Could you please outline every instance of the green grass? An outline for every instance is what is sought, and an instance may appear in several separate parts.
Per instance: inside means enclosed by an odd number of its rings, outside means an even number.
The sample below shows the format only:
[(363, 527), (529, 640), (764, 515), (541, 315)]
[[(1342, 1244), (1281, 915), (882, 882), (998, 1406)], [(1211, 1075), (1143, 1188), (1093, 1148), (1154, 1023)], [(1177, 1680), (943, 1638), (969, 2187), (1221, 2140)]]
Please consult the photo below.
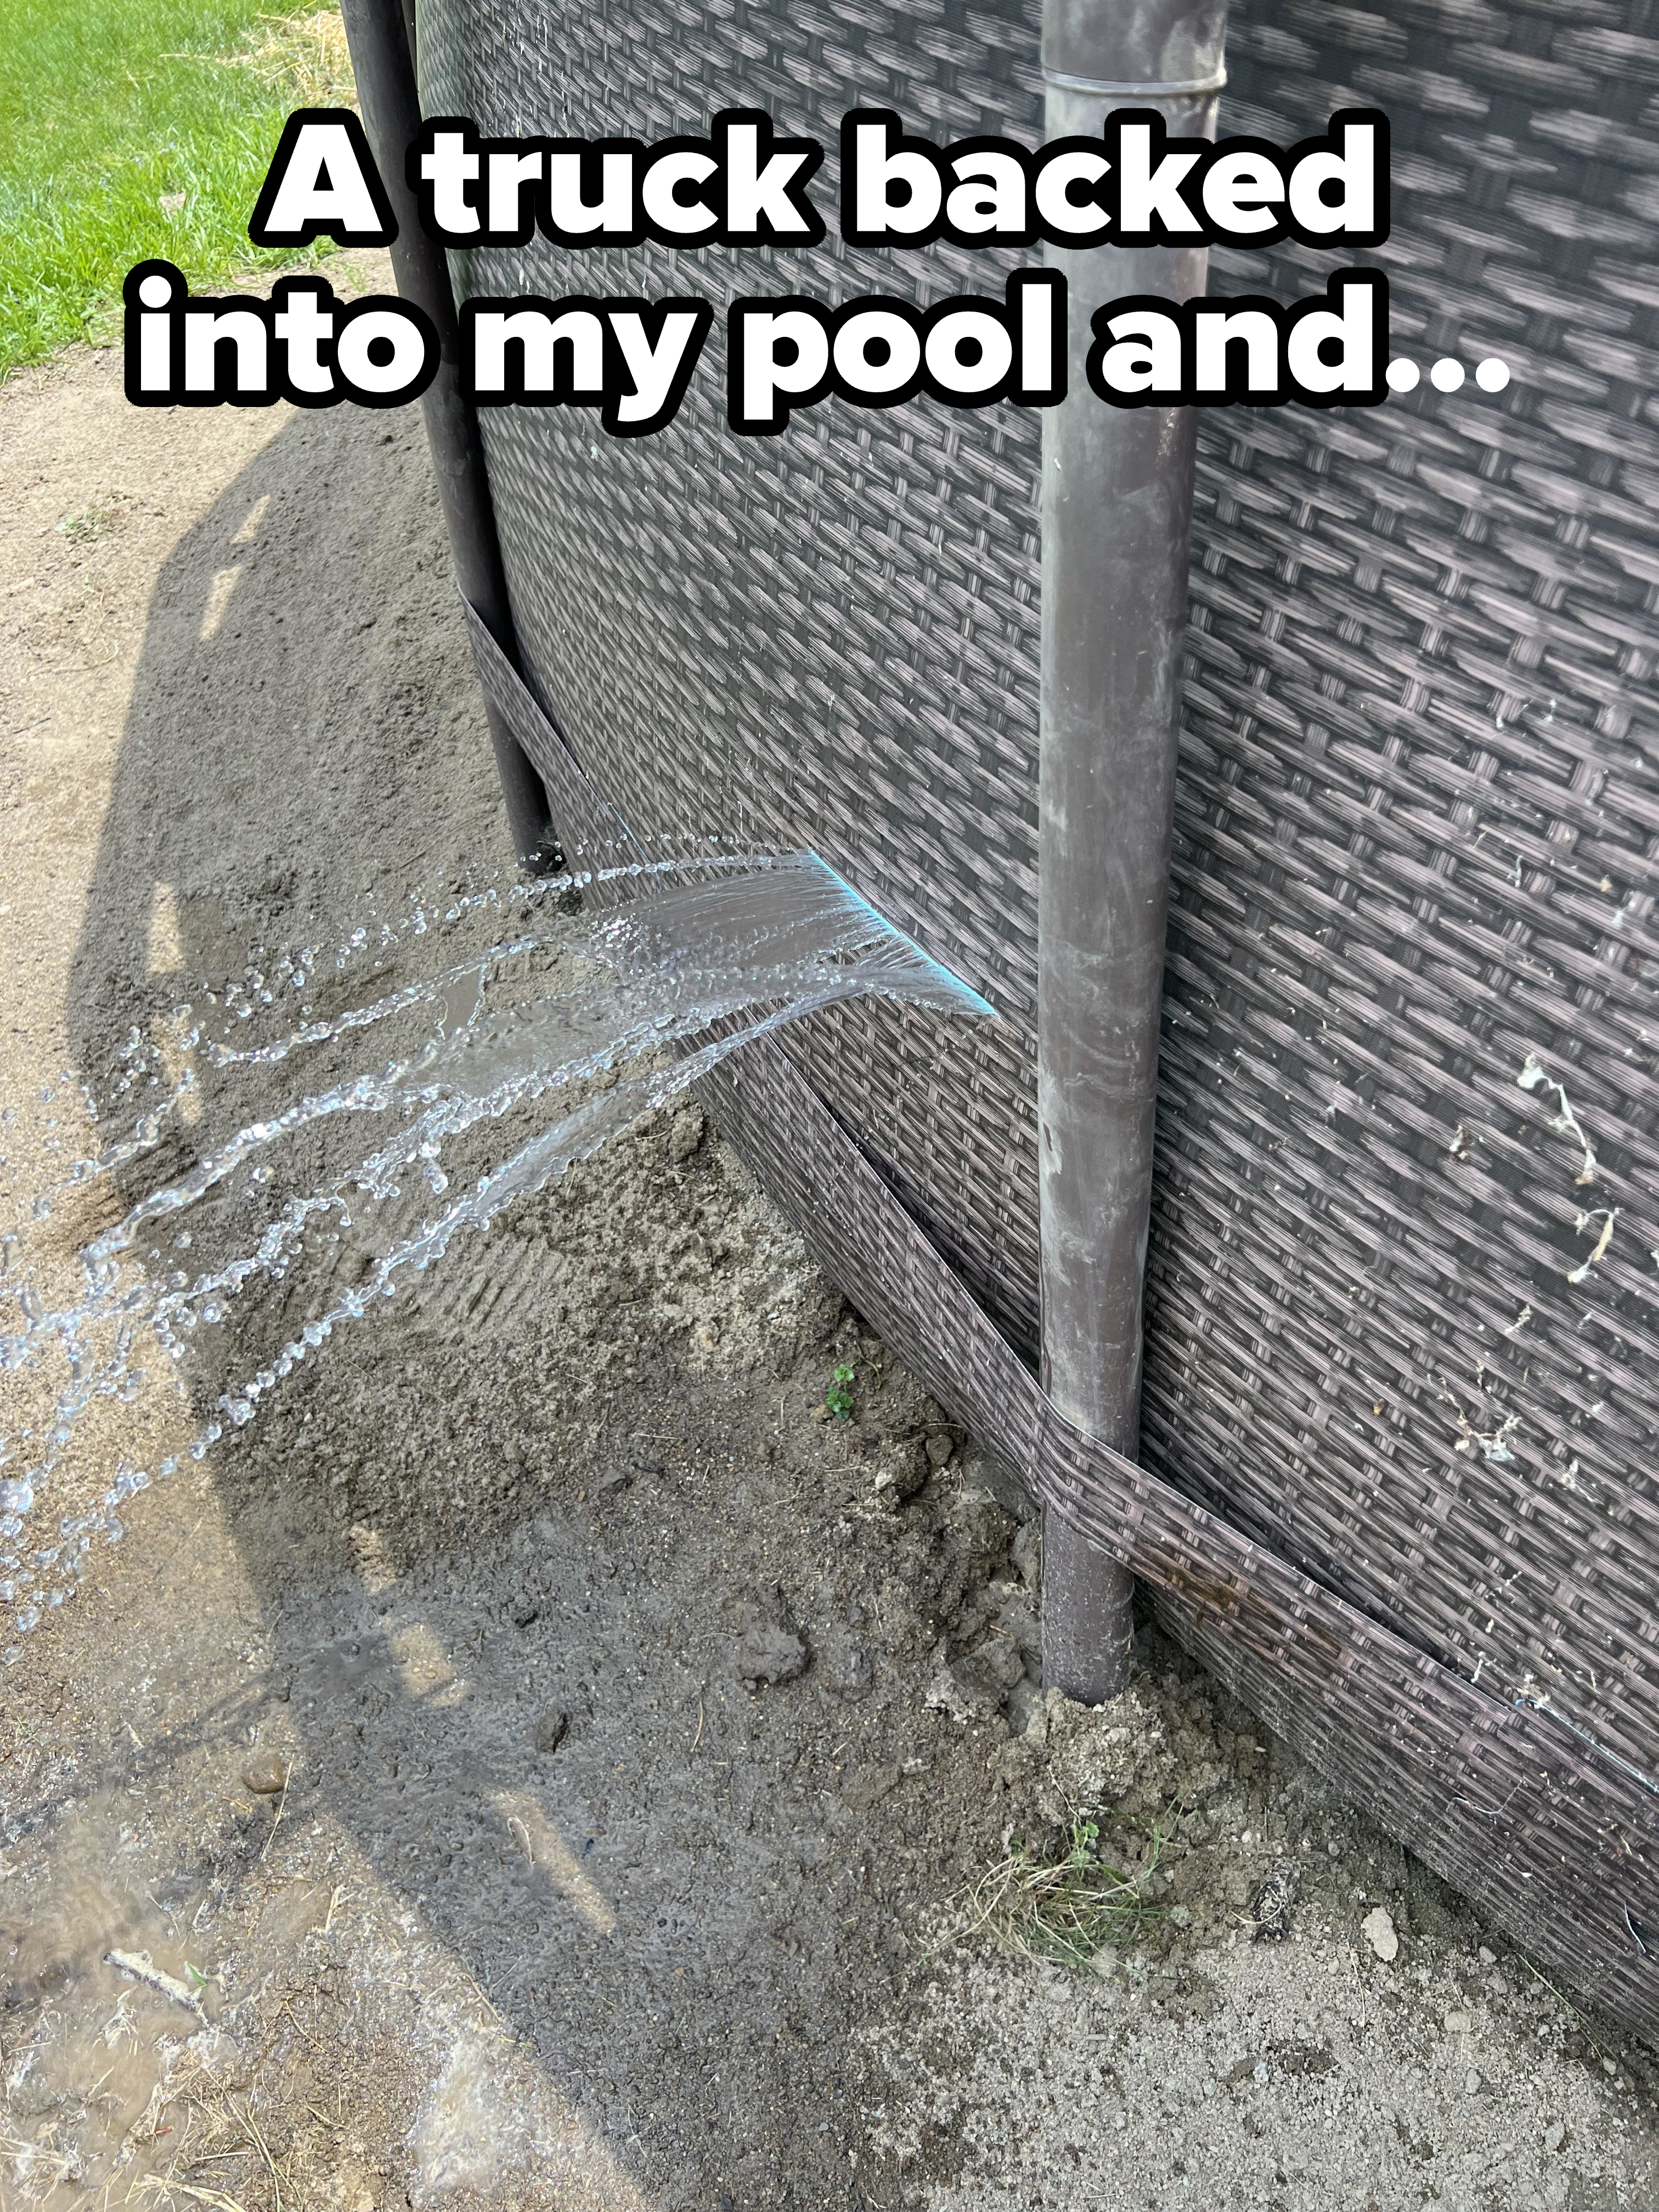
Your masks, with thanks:
[(0, 0), (0, 377), (88, 335), (106, 342), (118, 336), (120, 283), (133, 263), (158, 253), (177, 263), (196, 289), (249, 269), (318, 257), (256, 252), (246, 225), (285, 116), (296, 104), (343, 104), (351, 94), (338, 13), (312, 0)]
[(1016, 1841), (1007, 1855), (970, 1887), (945, 1943), (988, 1936), (1001, 1948), (1075, 1970), (1087, 1969), (1101, 1952), (1140, 1940), (1165, 1917), (1146, 1893), (1180, 1808), (1172, 1804), (1162, 1820), (1146, 1826), (1144, 1858), (1133, 1873), (1121, 1870), (1102, 1852), (1099, 1821), (1079, 1814), (1063, 1835), (1041, 1849)]

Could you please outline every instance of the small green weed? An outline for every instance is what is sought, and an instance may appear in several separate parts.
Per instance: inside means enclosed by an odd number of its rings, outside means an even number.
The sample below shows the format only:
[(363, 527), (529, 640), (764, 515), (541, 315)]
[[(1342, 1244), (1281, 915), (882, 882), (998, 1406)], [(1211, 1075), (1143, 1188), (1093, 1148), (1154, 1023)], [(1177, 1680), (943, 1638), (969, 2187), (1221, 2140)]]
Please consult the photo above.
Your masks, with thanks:
[(93, 508), (62, 519), (57, 526), (59, 532), (72, 544), (81, 544), (94, 540), (103, 534), (110, 520), (107, 511)]
[(1163, 1917), (1164, 1908), (1152, 1903), (1146, 1893), (1181, 1808), (1176, 1804), (1146, 1830), (1150, 1846), (1142, 1864), (1127, 1873), (1103, 1856), (1099, 1821), (1078, 1816), (1064, 1833), (1059, 1850), (1045, 1853), (1018, 1842), (1007, 1856), (971, 1887), (947, 1942), (963, 1942), (987, 1934), (1002, 1948), (1075, 1969), (1086, 1968), (1102, 1949), (1139, 1940)]
[(854, 1409), (853, 1389), (856, 1370), (854, 1364), (842, 1362), (836, 1365), (830, 1383), (824, 1395), (824, 1405), (836, 1419), (845, 1421), (851, 1418)]
[(72, 544), (77, 545), (91, 542), (104, 536), (119, 520), (118, 509), (112, 507), (94, 507), (62, 517), (57, 526), (58, 532)]

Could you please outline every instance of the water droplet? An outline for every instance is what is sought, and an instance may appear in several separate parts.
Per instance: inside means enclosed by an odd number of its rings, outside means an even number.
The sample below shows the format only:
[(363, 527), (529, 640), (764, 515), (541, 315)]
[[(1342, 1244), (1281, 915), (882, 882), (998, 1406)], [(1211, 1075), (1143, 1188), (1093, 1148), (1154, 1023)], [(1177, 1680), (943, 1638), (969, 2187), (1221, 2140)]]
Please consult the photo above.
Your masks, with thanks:
[[(554, 941), (536, 930), (321, 1022), (303, 1005), (301, 1029), (247, 1046), (208, 1045), (219, 1090), (245, 1065), (269, 1066), (429, 1006), (465, 981), (447, 1033), (325, 1090), (296, 1089), (286, 1108), (201, 1151), (188, 1174), (147, 1196), (83, 1255), (85, 1295), (69, 1312), (47, 1310), (24, 1279), (12, 1289), (25, 1327), (0, 1343), (0, 1362), (11, 1366), (61, 1356), (71, 1372), (40, 1468), (0, 1495), (16, 1503), (0, 1534), (19, 1534), (45, 1474), (98, 1398), (136, 1402), (145, 1384), (136, 1350), (148, 1331), (175, 1366), (198, 1326), (218, 1327), (237, 1309), (257, 1321), (259, 1293), (309, 1267), (325, 1293), (293, 1337), (221, 1401), (227, 1421), (240, 1430), (268, 1395), (341, 1324), (362, 1317), (441, 1261), (458, 1235), (488, 1236), (504, 1209), (592, 1152), (647, 1108), (665, 1103), (760, 1027), (775, 1027), (819, 1006), (872, 992), (981, 1016), (988, 1007), (896, 936), (822, 865), (805, 856), (763, 866), (702, 855), (710, 879), (611, 917), (576, 943), (602, 978), (495, 1012), (481, 994), (483, 983)], [(246, 1162), (250, 1197), (273, 1176), (264, 1153), (306, 1131), (360, 1127), (363, 1115), (380, 1116), (374, 1147), (353, 1166), (279, 1206), (240, 1249), (209, 1240), (212, 1258), (155, 1273), (149, 1225), (198, 1204)], [(54, 1589), (82, 1571), (92, 1531), (118, 1542), (125, 1533), (112, 1509), (149, 1485), (148, 1474), (123, 1462), (100, 1510), (62, 1528), (45, 1573)], [(532, 1112), (540, 1126), (457, 1194), (441, 1158), (452, 1139)], [(86, 1164), (88, 1175), (104, 1173), (158, 1141), (197, 1078), (187, 1069), (135, 1132)], [(185, 1457), (198, 1464), (224, 1431), (216, 1421), (158, 1469), (167, 1475)], [(703, 1042), (664, 1073), (639, 1064), (668, 1043)], [(611, 877), (666, 873), (672, 863), (629, 861), (599, 869)], [(450, 919), (500, 905), (494, 886), (459, 900)], [(276, 967), (302, 983), (315, 948)], [(570, 1088), (597, 1076), (604, 1085), (571, 1109)], [(240, 988), (226, 994), (240, 1023), (255, 1011)], [(427, 933), (427, 910), (412, 901), (411, 934)], [(171, 1237), (172, 1252), (193, 1250), (187, 1227)], [(362, 951), (368, 934), (361, 930), (337, 959)], [(710, 1024), (736, 1017), (725, 1036), (708, 1038)], [(356, 1263), (365, 1270), (346, 1285), (337, 1271)], [(528, 915), (547, 886), (524, 894)]]

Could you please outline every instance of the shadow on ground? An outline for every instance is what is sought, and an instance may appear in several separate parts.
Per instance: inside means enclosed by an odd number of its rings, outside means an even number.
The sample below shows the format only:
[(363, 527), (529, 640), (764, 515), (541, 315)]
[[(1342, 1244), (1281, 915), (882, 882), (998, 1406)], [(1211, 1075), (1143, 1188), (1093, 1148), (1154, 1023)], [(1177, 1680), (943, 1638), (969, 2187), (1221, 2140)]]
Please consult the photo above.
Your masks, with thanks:
[[(518, 2090), (454, 2021), (435, 2036), (370, 1987), (295, 2008), (287, 2063), (326, 2089), (373, 2056), (349, 2025), (397, 2047), (414, 2201), (456, 2185), (495, 2202), (858, 2207), (892, 2202), (861, 2137), (849, 2033), (890, 1990), (898, 1905), (966, 1872), (995, 1841), (984, 1771), (1002, 1724), (953, 1729), (889, 1664), (938, 1633), (927, 1591), (956, 1561), (955, 1604), (973, 1577), (925, 1505), (904, 1534), (842, 1516), (893, 1439), (912, 1452), (939, 1419), (872, 1354), (861, 1418), (830, 1435), (811, 1410), (855, 1328), (717, 1147), (655, 1123), (629, 1137), (448, 1266), (430, 1292), (340, 1334), (211, 1463), (248, 1591), (222, 1603), (188, 1553), (161, 1563), (153, 1603), (167, 1636), (138, 1771), (213, 1809), (211, 1838), (179, 1857), (245, 1953), (237, 1986), (291, 1965), (295, 1930), (264, 1893), (287, 1879), (320, 1900), (330, 1837), (442, 1954), (543, 2075)], [(333, 948), (488, 878), (507, 848), (417, 424), (341, 415), (291, 421), (180, 543), (159, 577), (76, 964), (72, 1042), (84, 1079), (107, 1098), (123, 1041), (185, 1000), (218, 1023), (226, 985), (285, 949), (322, 947), (309, 999), (325, 1012), (434, 965), (437, 936), (405, 933), (372, 965), (331, 971)], [(201, 1143), (290, 1099), (301, 1077), (285, 1065), (261, 1085), (204, 1073), (201, 1115), (128, 1179), (129, 1200), (180, 1169)], [(805, 1678), (753, 1692), (733, 1678), (732, 1643), (756, 1604), (798, 1619), (818, 1658)], [(206, 1422), (246, 1344), (190, 1367), (196, 1422)], [(242, 1781), (264, 1756), (291, 1767), (280, 1828)], [(939, 1816), (894, 1786), (907, 1766), (933, 1769)], [(847, 1802), (849, 1774), (888, 1802), (875, 1829)], [(901, 1571), (879, 1624), (863, 1600)]]

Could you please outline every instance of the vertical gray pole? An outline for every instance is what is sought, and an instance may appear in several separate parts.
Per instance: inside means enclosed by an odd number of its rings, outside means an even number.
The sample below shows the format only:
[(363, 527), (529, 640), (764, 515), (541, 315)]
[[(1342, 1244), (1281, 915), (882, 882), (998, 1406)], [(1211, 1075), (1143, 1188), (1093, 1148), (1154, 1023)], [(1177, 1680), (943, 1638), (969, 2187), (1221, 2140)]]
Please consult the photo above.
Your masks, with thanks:
[[(1139, 1452), (1143, 1297), (1195, 446), (1192, 409), (1115, 409), (1091, 394), (1084, 373), (1095, 310), (1132, 292), (1182, 301), (1205, 291), (1207, 255), (1202, 248), (1120, 249), (1112, 245), (1048, 252), (1068, 282), (1070, 339), (1068, 398), (1044, 416), (1039, 870), (1038, 1092), (1043, 1382), (1067, 1419), (1133, 1459)], [(1047, 137), (1097, 136), (1108, 113), (1123, 106), (1157, 109), (1173, 135), (1213, 137), (1224, 59), (1226, 0), (1045, 0), (1043, 43)], [(1117, 1693), (1128, 1680), (1131, 1577), (1050, 1512), (1045, 1516), (1042, 1636), (1044, 1683), (1092, 1705)]]
[[(517, 653), (476, 411), (463, 393), (459, 379), (458, 319), (445, 250), (423, 231), (405, 171), (405, 155), (420, 126), (420, 106), (410, 44), (407, 0), (342, 0), (348, 40), (364, 123), (398, 226), (391, 253), (399, 295), (424, 311), (438, 331), (442, 358), (439, 374), (422, 404), (460, 591), (515, 666)], [(516, 855), (526, 866), (546, 866), (552, 841), (548, 803), (543, 781), (494, 707), (488, 708), (491, 738)]]

